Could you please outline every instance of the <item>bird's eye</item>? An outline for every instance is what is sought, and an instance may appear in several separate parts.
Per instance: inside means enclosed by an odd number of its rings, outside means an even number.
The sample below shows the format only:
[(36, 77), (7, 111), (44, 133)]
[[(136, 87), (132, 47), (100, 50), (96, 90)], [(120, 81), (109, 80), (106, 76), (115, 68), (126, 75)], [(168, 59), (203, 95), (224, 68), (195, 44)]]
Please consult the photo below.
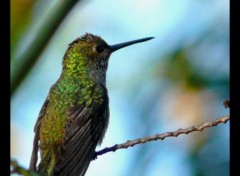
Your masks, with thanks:
[(101, 45), (97, 45), (99, 46), (95, 46), (97, 47), (95, 48), (98, 53), (102, 53), (104, 50), (105, 49), (104, 46)]

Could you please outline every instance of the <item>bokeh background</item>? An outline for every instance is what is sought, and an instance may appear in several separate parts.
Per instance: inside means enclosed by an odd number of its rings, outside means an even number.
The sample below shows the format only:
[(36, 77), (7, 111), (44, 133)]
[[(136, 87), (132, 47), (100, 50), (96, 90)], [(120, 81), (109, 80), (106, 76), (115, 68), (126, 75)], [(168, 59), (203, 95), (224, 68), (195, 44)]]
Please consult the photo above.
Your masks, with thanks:
[[(31, 69), (11, 97), (11, 158), (15, 159), (23, 166), (27, 168), (30, 160), (33, 137), (33, 128), (39, 112), (51, 86), (60, 76), (62, 58), (69, 44), (74, 40), (87, 32), (99, 35), (110, 44), (114, 44), (145, 37), (156, 37), (152, 40), (122, 49), (112, 55), (109, 64), (107, 75), (107, 84), (110, 100), (110, 123), (104, 140), (99, 149), (137, 138), (187, 127), (216, 119), (229, 113), (222, 105), (223, 101), (229, 98), (229, 1), (225, 0), (181, 0), (123, 0), (119, 1), (101, 0), (83, 0), (76, 3), (47, 43)], [(176, 138), (167, 138), (163, 141), (157, 141), (106, 154), (91, 163), (86, 176), (162, 176), (229, 176), (229, 123), (202, 131), (180, 136)], [(21, 56), (34, 50), (32, 41), (35, 37), (42, 38), (47, 35), (48, 25), (43, 22), (60, 12), (54, 12), (56, 6), (63, 1), (51, 0), (11, 0), (11, 75), (20, 62)], [(46, 31), (37, 36), (43, 24)]]

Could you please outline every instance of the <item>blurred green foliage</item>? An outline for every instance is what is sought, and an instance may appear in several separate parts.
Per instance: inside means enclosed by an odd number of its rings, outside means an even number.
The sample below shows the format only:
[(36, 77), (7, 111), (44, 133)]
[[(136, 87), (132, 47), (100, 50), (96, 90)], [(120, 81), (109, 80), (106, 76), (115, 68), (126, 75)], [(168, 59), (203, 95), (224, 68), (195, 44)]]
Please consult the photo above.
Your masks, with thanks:
[[(32, 9), (35, 1), (33, 0), (11, 0), (10, 3), (11, 10), (10, 13), (10, 26), (11, 52), (12, 56), (16, 47), (16, 45), (22, 35), (30, 22), (31, 22), (32, 13)], [(14, 57), (11, 57), (11, 58), (12, 59)]]

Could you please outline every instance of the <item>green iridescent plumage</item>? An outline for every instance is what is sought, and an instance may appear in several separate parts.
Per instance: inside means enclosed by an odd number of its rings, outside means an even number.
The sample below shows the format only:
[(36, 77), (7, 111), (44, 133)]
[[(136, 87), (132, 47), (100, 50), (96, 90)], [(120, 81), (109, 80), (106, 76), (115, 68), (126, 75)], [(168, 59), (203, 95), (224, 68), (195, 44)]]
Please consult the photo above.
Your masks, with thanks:
[[(32, 155), (29, 169), (35, 171), (44, 176), (60, 175), (83, 176), (93, 158), (96, 146), (101, 143), (107, 128), (109, 119), (109, 104), (108, 95), (106, 87), (106, 73), (108, 65), (108, 60), (112, 52), (129, 45), (148, 40), (152, 38), (147, 38), (124, 43), (110, 46), (101, 38), (88, 33), (72, 42), (66, 52), (63, 58), (63, 67), (61, 76), (51, 88), (40, 112), (34, 128), (35, 135), (33, 145)], [(38, 155), (37, 155), (40, 150), (40, 162), (37, 167)]]

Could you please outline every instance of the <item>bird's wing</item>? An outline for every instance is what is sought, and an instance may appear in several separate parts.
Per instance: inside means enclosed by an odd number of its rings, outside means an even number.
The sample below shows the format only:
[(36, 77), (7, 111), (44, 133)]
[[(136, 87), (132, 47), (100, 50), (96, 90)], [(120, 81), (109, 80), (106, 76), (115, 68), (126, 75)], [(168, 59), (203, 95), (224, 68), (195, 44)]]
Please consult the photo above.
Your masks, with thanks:
[(49, 101), (47, 100), (49, 99), (46, 99), (39, 113), (38, 118), (35, 124), (34, 129), (35, 134), (33, 143), (33, 147), (29, 169), (30, 170), (36, 171), (36, 166), (38, 158), (38, 154), (39, 144), (38, 146), (39, 138), (39, 129), (42, 119), (43, 115), (44, 117), (45, 111), (46, 109)]
[(82, 176), (84, 175), (90, 163), (93, 158), (97, 144), (99, 140), (102, 136), (105, 128), (108, 121), (108, 99), (107, 94), (104, 98), (102, 103), (97, 102), (93, 101), (79, 105), (81, 104), (72, 105), (69, 109), (67, 113), (67, 124), (66, 124), (64, 140), (62, 148), (60, 152), (60, 158), (55, 168), (53, 175), (65, 175), (63, 176), (69, 175), (76, 176), (74, 175)]

